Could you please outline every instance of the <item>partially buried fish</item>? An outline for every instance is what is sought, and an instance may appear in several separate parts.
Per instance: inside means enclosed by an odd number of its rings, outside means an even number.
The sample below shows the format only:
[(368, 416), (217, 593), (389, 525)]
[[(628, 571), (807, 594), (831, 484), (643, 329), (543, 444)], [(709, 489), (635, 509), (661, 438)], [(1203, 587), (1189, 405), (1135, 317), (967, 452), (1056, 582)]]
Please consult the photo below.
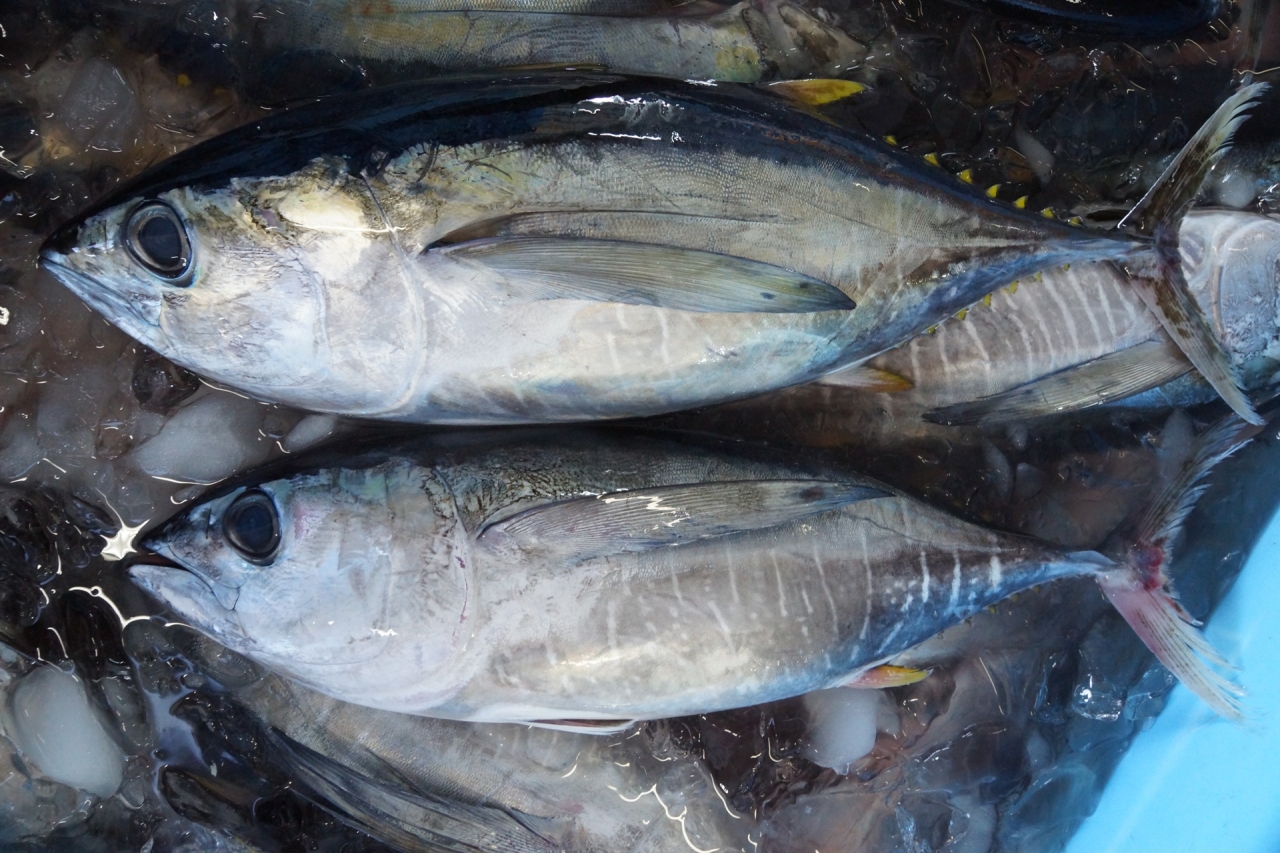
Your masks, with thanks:
[(295, 782), (349, 822), (402, 850), (495, 850), (534, 853), (588, 853), (685, 849), (747, 851), (755, 821), (730, 809), (699, 757), (677, 748), (661, 723), (650, 732), (601, 737), (511, 725), (476, 725), (386, 712), (336, 701), (284, 679), (270, 675), (233, 691), (236, 702), (249, 710), (269, 732), (264, 739)]
[[(619, 73), (638, 73), (675, 78), (753, 82), (782, 75), (791, 77), (848, 69), (866, 57), (867, 49), (845, 34), (788, 3), (740, 3), (732, 6), (664, 0), (389, 0), (374, 4), (328, 0), (271, 0), (249, 5), (245, 16), (255, 49), (247, 65), (275, 52), (271, 65), (333, 57), (388, 66), (398, 72), (414, 69), (419, 75), (520, 66), (592, 66)], [(268, 76), (273, 68), (259, 69), (258, 76)]]
[(1176, 259), (1176, 223), (1262, 85), (1246, 86), (1222, 104), (1116, 232), (1089, 232), (994, 201), (928, 164), (876, 141), (841, 131), (794, 103), (848, 94), (848, 84), (814, 81), (784, 87), (790, 98), (753, 89), (589, 75), (527, 74), (412, 84), (315, 102), (198, 145), (151, 170), (51, 238), (42, 251), (43, 266), (124, 331), (183, 365), (265, 399), (318, 411), (419, 422), (483, 423), (557, 421), (645, 415), (725, 400), (801, 383), (892, 347), (1006, 284), (1048, 266), (1096, 259), (1122, 262), (1173, 338), (1237, 412), (1256, 421), (1225, 354), (1184, 285)]
[(874, 668), (971, 613), (1028, 586), (1066, 576), (1090, 575), (1160, 659), (1221, 714), (1238, 715), (1232, 687), (1200, 659), (1220, 662), (1166, 591), (1161, 567), (1203, 471), (1232, 448), (1236, 425), (1213, 429), (1128, 532), (1101, 552), (1067, 552), (1034, 539), (984, 530), (860, 476), (761, 462), (637, 435), (570, 431), (441, 437), (395, 451), (316, 461), (315, 468), (237, 488), (191, 509), (148, 540), (148, 547), (182, 566), (136, 565), (134, 580), (216, 641), (336, 698), (389, 710), (463, 720), (591, 727), (750, 705), (846, 683), (878, 684), (899, 674)]

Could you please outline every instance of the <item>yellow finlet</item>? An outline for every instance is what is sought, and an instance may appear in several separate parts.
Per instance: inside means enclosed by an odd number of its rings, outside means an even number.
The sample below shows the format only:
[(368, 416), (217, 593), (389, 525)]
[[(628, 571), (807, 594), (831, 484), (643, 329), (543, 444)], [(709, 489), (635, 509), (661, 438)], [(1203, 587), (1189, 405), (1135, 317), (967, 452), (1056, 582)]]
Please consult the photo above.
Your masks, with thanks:
[(983, 297), (982, 302), (984, 306), (989, 307), (992, 305), (993, 294), (989, 293)]
[(956, 319), (961, 321), (965, 320), (970, 309), (968, 308), (962, 308), (955, 316)]
[(1082, 225), (1082, 221), (1081, 217), (1077, 216), (1072, 216), (1068, 221), (1070, 225), (1078, 226)]
[(997, 183), (987, 188), (985, 192), (986, 196), (993, 199), (998, 197), (997, 196), (1001, 185)]
[(1006, 291), (1011, 295), (1016, 294), (1019, 284), (1018, 280), (1015, 280), (1006, 287)]
[(873, 667), (855, 676), (842, 685), (848, 687), (879, 689), (885, 689), (913, 684), (923, 680), (930, 674), (929, 670), (885, 664)]
[(185, 73), (179, 73), (176, 77), (176, 82), (178, 86), (184, 88), (190, 86), (192, 82), (190, 76)]
[(971, 169), (966, 168), (958, 174), (958, 178), (963, 182), (969, 184), (973, 184), (973, 177)]
[(888, 144), (895, 147), (899, 144), (894, 135), (884, 135), (884, 141)]
[(1035, 281), (1040, 282), (1042, 281), (1042, 272), (1037, 271), (1034, 276)]
[(1051, 208), (1046, 207), (1040, 211), (1040, 215), (1046, 218), (1050, 219), (1054, 219), (1055, 215)]
[(925, 330), (925, 334), (932, 335), (936, 333), (938, 327), (936, 325), (930, 327)]
[(1070, 266), (1072, 266), (1068, 263), (1063, 265), (1063, 271), (1065, 272), (1070, 270)]
[(1021, 209), (1025, 209), (1028, 200), (1028, 196), (1023, 196), (1014, 201), (1014, 207)]
[(817, 380), (823, 385), (835, 385), (873, 392), (892, 393), (907, 391), (914, 388), (914, 383), (909, 379), (893, 372), (865, 365), (860, 365), (850, 368), (846, 368), (827, 375)]
[(818, 106), (840, 100), (865, 91), (867, 87), (854, 81), (830, 78), (787, 80), (769, 84), (769, 88), (782, 94), (790, 100), (809, 106)]
[(923, 159), (931, 165), (936, 166), (940, 165), (939, 161), (935, 153), (931, 153), (924, 155)]

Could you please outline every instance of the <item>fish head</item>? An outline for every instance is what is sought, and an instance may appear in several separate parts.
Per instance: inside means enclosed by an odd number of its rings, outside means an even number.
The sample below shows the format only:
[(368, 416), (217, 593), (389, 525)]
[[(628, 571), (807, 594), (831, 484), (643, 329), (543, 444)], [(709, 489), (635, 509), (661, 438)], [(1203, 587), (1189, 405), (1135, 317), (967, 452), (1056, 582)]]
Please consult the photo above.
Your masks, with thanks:
[(178, 618), (230, 648), (331, 695), (361, 701), (360, 684), (398, 659), (412, 658), (423, 675), (431, 675), (433, 663), (446, 664), (460, 645), (470, 589), (467, 554), (458, 552), (459, 528), (448, 491), (423, 468), (385, 466), (365, 468), (331, 468), (240, 488), (197, 505), (147, 538), (145, 546), (172, 565), (139, 564), (131, 568), (133, 580), (175, 612)]
[[(365, 252), (373, 247), (385, 251), (385, 228), (365, 185), (332, 167), (316, 167), (280, 178), (232, 178), (217, 186), (185, 185), (142, 189), (64, 226), (42, 246), (41, 264), (83, 300), (132, 337), (195, 372), (268, 399), (314, 408), (319, 388), (360, 386), (360, 382), (333, 383), (334, 370), (364, 370), (384, 348), (405, 343), (396, 334), (404, 309), (403, 295), (398, 293), (400, 310), (393, 312), (372, 288), (378, 271)], [(363, 401), (336, 399), (329, 411), (359, 410)], [(372, 354), (366, 359), (351, 359), (350, 352), (359, 347)]]
[(1263, 367), (1269, 375), (1275, 371), (1275, 362), (1280, 360), (1280, 217), (1235, 211), (1206, 211), (1187, 216), (1180, 230), (1179, 246), (1188, 283), (1200, 298), (1229, 352), (1249, 370), (1250, 362), (1265, 361), (1271, 364)]

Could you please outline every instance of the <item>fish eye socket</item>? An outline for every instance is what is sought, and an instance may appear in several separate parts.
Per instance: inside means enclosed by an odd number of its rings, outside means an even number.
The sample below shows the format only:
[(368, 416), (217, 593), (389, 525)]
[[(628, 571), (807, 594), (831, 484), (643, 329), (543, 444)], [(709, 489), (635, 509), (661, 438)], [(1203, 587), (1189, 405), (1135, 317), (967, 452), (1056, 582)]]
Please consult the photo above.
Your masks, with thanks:
[(191, 250), (184, 223), (169, 205), (156, 201), (143, 203), (131, 213), (124, 227), (124, 243), (135, 260), (150, 271), (167, 279), (177, 279), (186, 272), (190, 264)]
[(278, 512), (273, 501), (264, 493), (256, 489), (244, 492), (229, 506), (223, 516), (222, 525), (224, 534), (232, 547), (248, 560), (260, 563), (269, 561), (274, 555), (280, 542), (280, 529)]

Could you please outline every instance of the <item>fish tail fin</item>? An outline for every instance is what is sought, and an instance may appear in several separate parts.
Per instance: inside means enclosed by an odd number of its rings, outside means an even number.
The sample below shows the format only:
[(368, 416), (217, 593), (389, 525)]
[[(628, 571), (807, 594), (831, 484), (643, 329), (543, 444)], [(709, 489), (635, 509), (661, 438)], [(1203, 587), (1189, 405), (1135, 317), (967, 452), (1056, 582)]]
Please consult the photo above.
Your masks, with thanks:
[(1207, 175), (1230, 147), (1234, 134), (1247, 117), (1247, 112), (1267, 90), (1267, 83), (1251, 83), (1243, 86), (1223, 103), (1187, 143), (1148, 192), (1120, 222), (1119, 229), (1154, 240), (1154, 259), (1146, 253), (1124, 264), (1140, 296), (1187, 357), (1226, 402), (1245, 421), (1255, 424), (1263, 423), (1243, 391), (1227, 352), (1195, 299), (1183, 275), (1178, 248), (1178, 227)]
[(1131, 527), (1110, 563), (1099, 570), (1098, 581), (1104, 594), (1144, 643), (1173, 674), (1221, 716), (1239, 722), (1243, 717), (1241, 705), (1243, 690), (1211, 667), (1231, 667), (1200, 633), (1197, 621), (1177, 602), (1164, 569), (1170, 564), (1174, 545), (1185, 520), (1208, 485), (1203, 480), (1213, 467), (1244, 445), (1249, 438), (1241, 438), (1243, 423), (1231, 414), (1198, 437), (1188, 460), (1171, 476)]

